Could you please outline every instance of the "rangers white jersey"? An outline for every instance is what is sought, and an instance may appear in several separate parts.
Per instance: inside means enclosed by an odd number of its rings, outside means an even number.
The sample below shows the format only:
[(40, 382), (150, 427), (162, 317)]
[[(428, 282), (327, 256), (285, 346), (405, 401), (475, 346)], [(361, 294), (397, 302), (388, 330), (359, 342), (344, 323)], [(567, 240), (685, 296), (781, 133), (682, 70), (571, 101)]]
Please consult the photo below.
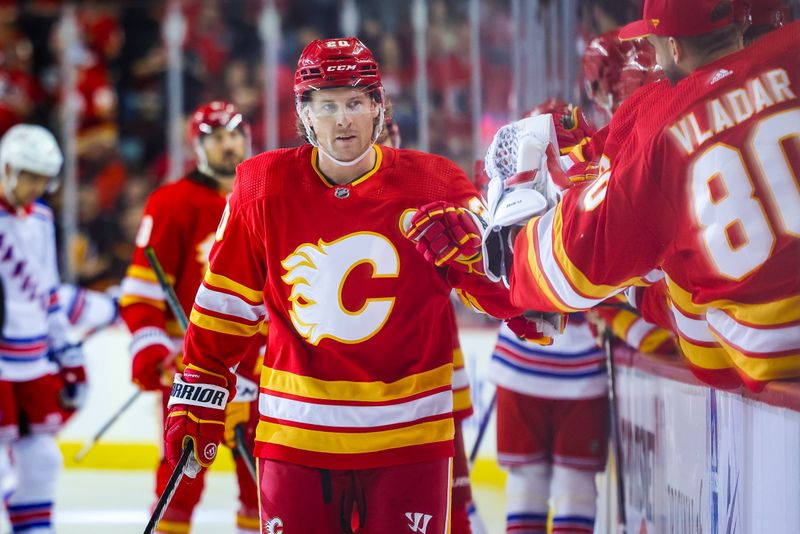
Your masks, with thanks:
[(552, 345), (544, 346), (522, 340), (515, 335), (504, 323), (501, 327), (497, 343), (490, 362), (489, 375), (494, 383), (509, 390), (532, 396), (555, 399), (585, 399), (605, 395), (607, 391), (604, 354), (583, 314), (571, 314), (563, 334), (555, 337)]
[(48, 358), (49, 349), (60, 349), (67, 344), (67, 317), (59, 305), (57, 293), (59, 281), (56, 253), (55, 231), (52, 211), (44, 205), (34, 204), (26, 209), (15, 209), (4, 202), (0, 202), (0, 277), (3, 285), (5, 314), (0, 341), (0, 379), (8, 381), (27, 381), (55, 372), (58, 366)]

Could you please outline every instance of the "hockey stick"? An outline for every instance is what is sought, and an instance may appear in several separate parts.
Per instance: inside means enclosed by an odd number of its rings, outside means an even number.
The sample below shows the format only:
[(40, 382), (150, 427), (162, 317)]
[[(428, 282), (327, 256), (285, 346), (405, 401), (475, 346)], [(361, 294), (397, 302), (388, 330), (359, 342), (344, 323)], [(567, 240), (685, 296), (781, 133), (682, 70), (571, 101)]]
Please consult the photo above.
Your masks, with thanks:
[(473, 464), (476, 458), (478, 453), (493, 413), (495, 408), (497, 396), (497, 391), (495, 390), (488, 406), (479, 425), (478, 433), (469, 455), (469, 460), (470, 464)]
[(150, 534), (154, 533), (158, 523), (162, 518), (184, 475), (183, 470), (193, 454), (193, 444), (192, 440), (186, 440), (184, 444), (181, 456), (173, 471), (167, 484), (156, 505), (144, 530), (144, 534)]
[(188, 319), (182, 308), (173, 288), (169, 282), (167, 277), (160, 263), (152, 246), (148, 246), (144, 248), (144, 253), (153, 270), (160, 285), (165, 294), (167, 303), (169, 307), (179, 324), (183, 333), (185, 333), (189, 325)]
[[(188, 327), (188, 320), (170, 283), (151, 245), (144, 248), (144, 253), (160, 285), (166, 296), (167, 303), (171, 311), (178, 321), (181, 328), (184, 333)], [(137, 400), (143, 391), (137, 389), (100, 429), (96, 432), (91, 441), (86, 444), (74, 457), (76, 463), (81, 462), (86, 455), (91, 451), (101, 438), (124, 412)]]
[(246, 443), (244, 424), (239, 424), (234, 428), (235, 442), (235, 447), (245, 463), (248, 471), (252, 477), (254, 482), (258, 485), (258, 481), (255, 462), (253, 455)]
[(610, 328), (606, 327), (603, 332), (603, 345), (605, 350), (609, 393), (609, 409), (611, 433), (611, 442), (615, 459), (615, 472), (617, 491), (617, 521), (620, 533), (625, 534), (627, 527), (625, 501), (624, 478), (621, 436), (620, 431), (620, 420), (617, 401), (615, 367), (613, 349), (613, 334)]
[(74, 456), (74, 461), (77, 463), (81, 462), (86, 455), (91, 451), (100, 439), (116, 421), (138, 398), (141, 392), (142, 391), (137, 389), (113, 415), (108, 420), (95, 434), (91, 440)]

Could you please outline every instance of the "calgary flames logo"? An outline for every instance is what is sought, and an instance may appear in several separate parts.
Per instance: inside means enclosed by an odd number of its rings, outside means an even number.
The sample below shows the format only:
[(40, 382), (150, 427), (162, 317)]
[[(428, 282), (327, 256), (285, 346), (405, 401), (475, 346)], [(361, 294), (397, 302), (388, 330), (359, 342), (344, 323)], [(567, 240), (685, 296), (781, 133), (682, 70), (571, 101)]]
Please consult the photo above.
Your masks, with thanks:
[(320, 240), (317, 245), (308, 243), (301, 245), (281, 262), (287, 272), (281, 279), (292, 287), (289, 299), (292, 305), (289, 315), (294, 327), (309, 343), (316, 345), (325, 337), (344, 343), (353, 344), (365, 341), (375, 335), (387, 321), (395, 301), (394, 297), (382, 298), (367, 298), (363, 306), (355, 311), (346, 309), (342, 300), (342, 290), (351, 271), (360, 264), (371, 264), (373, 278), (396, 278), (399, 273), (399, 256), (394, 246), (385, 236), (371, 232), (358, 232), (341, 238), (329, 243)]

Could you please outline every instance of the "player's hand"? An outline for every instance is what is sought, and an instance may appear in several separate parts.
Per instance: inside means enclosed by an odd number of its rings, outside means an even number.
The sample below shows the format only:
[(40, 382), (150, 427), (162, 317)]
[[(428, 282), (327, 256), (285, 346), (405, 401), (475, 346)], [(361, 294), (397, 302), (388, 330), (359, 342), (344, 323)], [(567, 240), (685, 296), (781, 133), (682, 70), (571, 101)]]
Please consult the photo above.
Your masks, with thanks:
[(483, 261), (481, 253), (481, 238), (482, 226), (477, 216), (466, 209), (456, 205), (441, 201), (437, 201), (422, 206), (407, 220), (402, 221), (405, 237), (416, 242), (416, 249), (430, 262), (439, 267), (451, 267), (463, 272), (483, 274)]
[(138, 330), (134, 333), (130, 348), (132, 354), (131, 373), (132, 381), (141, 389), (145, 391), (153, 391), (161, 389), (163, 385), (162, 379), (165, 371), (174, 371), (174, 353), (171, 340), (164, 330), (156, 327), (146, 327)]
[[(208, 372), (191, 365), (181, 374), (176, 374), (168, 404), (168, 413), (165, 426), (164, 445), (165, 456), (169, 464), (174, 467), (180, 459), (184, 443), (187, 439), (193, 441), (194, 457), (201, 467), (208, 467), (214, 461), (219, 445), (223, 438), (225, 427), (225, 412), (229, 395), (227, 379), (220, 375)], [(184, 471), (193, 479), (197, 472)]]
[(59, 366), (59, 374), (62, 384), (59, 394), (59, 403), (64, 410), (71, 411), (77, 410), (83, 406), (87, 393), (86, 374), (84, 364), (85, 360), (81, 344), (64, 346), (51, 352), (51, 357)]
[(545, 346), (553, 343), (554, 337), (562, 333), (566, 325), (567, 319), (567, 314), (555, 313), (526, 312), (525, 314), (506, 320), (506, 324), (511, 331), (520, 338), (526, 341)]
[(252, 445), (255, 435), (255, 430), (258, 420), (258, 400), (259, 388), (257, 383), (258, 377), (252, 376), (243, 376), (237, 372), (236, 377), (236, 394), (233, 400), (227, 404), (225, 419), (224, 444), (231, 449), (235, 449), (236, 428), (242, 426), (245, 431), (245, 438), (248, 442), (249, 449), (252, 450)]
[(570, 151), (574, 147), (586, 141), (594, 135), (595, 129), (589, 123), (579, 108), (576, 106), (571, 108), (571, 114), (554, 114), (553, 117), (559, 147), (566, 152)]

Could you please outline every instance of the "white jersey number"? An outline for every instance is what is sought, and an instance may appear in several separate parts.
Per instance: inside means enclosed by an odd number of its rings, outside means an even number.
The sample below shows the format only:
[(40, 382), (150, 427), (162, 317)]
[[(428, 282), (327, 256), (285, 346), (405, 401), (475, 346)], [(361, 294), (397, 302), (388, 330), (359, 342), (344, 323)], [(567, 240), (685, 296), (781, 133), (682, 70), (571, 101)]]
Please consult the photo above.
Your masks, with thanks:
[[(794, 236), (800, 236), (800, 188), (796, 169), (791, 168), (785, 149), (787, 141), (800, 140), (800, 108), (778, 113), (760, 121), (755, 127), (746, 148), (753, 164), (747, 165), (741, 149), (718, 143), (708, 148), (695, 161), (691, 169), (693, 207), (697, 218), (703, 228), (702, 236), (710, 256), (720, 273), (731, 279), (740, 280), (755, 270), (768, 259), (776, 240), (776, 232), (767, 216), (767, 208), (782, 227), (778, 230)], [(757, 197), (754, 176), (769, 194), (771, 203)]]

